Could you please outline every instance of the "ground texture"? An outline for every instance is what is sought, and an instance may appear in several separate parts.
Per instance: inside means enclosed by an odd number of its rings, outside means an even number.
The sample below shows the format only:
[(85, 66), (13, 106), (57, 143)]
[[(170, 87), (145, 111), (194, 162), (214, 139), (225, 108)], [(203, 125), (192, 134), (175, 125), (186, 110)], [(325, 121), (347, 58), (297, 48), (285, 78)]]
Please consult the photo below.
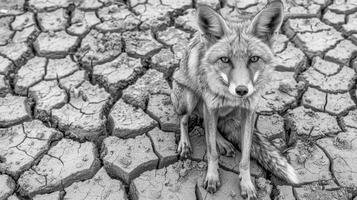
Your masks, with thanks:
[[(239, 194), (238, 165), (240, 154), (233, 158), (220, 157), (222, 185), (216, 195), (207, 194), (202, 185), (206, 167), (205, 144), (200, 120), (193, 117), (190, 126), (193, 154), (191, 160), (179, 161), (176, 149), (178, 138), (178, 121), (170, 101), (170, 78), (196, 28), (194, 20), (195, 8), (198, 3), (206, 3), (217, 9), (225, 16), (237, 21), (250, 17), (265, 5), (265, 1), (249, 0), (227, 0), (225, 8), (220, 0), (4, 0), (0, 1), (0, 200), (32, 199), (81, 200), (122, 200), (173, 199), (180, 200), (203, 199), (242, 199)], [(301, 184), (292, 186), (277, 178), (252, 160), (251, 172), (260, 199), (315, 200), (338, 200), (357, 199), (357, 106), (356, 89), (357, 49), (357, 0), (287, 0), (285, 21), (273, 47), (277, 58), (277, 67), (272, 80), (262, 96), (263, 101), (259, 107), (256, 129), (264, 134), (280, 149), (298, 171)]]

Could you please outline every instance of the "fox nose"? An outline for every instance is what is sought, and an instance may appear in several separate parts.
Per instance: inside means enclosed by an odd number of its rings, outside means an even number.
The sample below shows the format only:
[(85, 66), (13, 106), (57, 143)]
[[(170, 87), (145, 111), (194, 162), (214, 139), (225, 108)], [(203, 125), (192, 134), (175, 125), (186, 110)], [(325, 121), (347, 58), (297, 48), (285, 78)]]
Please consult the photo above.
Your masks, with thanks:
[(237, 86), (235, 90), (237, 95), (243, 96), (247, 94), (248, 92), (248, 88), (246, 86), (240, 85), (238, 86)]

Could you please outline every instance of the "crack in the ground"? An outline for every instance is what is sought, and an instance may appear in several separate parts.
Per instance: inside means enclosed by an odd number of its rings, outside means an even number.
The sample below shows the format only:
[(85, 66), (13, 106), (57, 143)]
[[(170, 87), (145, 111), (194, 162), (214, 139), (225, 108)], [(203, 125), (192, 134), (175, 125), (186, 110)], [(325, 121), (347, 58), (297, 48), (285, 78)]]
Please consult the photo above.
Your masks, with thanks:
[(317, 145), (325, 154), (328, 158), (330, 162), (329, 170), (333, 178), (334, 183), (340, 187), (341, 187), (340, 183), (338, 181), (334, 172), (334, 160), (328, 152), (327, 150), (326, 150), (320, 145), (316, 143), (316, 147)]

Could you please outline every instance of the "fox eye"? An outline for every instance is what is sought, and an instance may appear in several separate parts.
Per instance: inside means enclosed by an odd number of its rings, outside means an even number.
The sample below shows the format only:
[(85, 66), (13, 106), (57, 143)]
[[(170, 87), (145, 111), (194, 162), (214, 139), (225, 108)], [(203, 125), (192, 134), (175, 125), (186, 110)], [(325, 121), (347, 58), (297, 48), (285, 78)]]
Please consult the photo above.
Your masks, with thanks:
[(220, 60), (224, 63), (229, 63), (230, 61), (231, 60), (227, 57), (221, 57)]
[(258, 61), (259, 61), (260, 57), (256, 56), (253, 56), (249, 58), (250, 63), (254, 63)]

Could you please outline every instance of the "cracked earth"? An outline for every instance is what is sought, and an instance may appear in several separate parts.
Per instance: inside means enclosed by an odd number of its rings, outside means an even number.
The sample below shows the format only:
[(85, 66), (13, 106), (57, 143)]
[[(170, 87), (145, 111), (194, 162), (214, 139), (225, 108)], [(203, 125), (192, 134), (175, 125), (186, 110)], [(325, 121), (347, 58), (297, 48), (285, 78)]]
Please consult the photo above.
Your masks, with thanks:
[[(190, 121), (190, 138), (194, 149), (191, 160), (179, 161), (177, 150), (179, 123), (170, 100), (171, 77), (181, 58), (186, 47), (196, 28), (194, 18), (196, 4), (206, 3), (218, 10), (224, 16), (237, 21), (251, 17), (265, 5), (266, 0), (227, 0), (225, 7), (222, 0), (0, 0), (0, 200), (43, 200), (47, 199), (64, 200), (121, 200), (174, 199), (178, 200), (211, 199), (240, 200), (238, 163), (241, 157), (238, 150), (234, 158), (220, 156), (222, 186), (215, 195), (209, 194), (201, 187), (207, 165), (203, 131), (200, 120), (193, 116)], [(276, 68), (271, 81), (262, 95), (262, 102), (257, 111), (256, 129), (267, 136), (283, 153), (297, 170), (301, 185), (289, 185), (261, 167), (256, 161), (252, 160), (251, 173), (257, 189), (259, 200), (357, 200), (357, 104), (356, 81), (357, 59), (357, 0), (286, 0), (286, 17), (273, 47), (276, 54)]]

